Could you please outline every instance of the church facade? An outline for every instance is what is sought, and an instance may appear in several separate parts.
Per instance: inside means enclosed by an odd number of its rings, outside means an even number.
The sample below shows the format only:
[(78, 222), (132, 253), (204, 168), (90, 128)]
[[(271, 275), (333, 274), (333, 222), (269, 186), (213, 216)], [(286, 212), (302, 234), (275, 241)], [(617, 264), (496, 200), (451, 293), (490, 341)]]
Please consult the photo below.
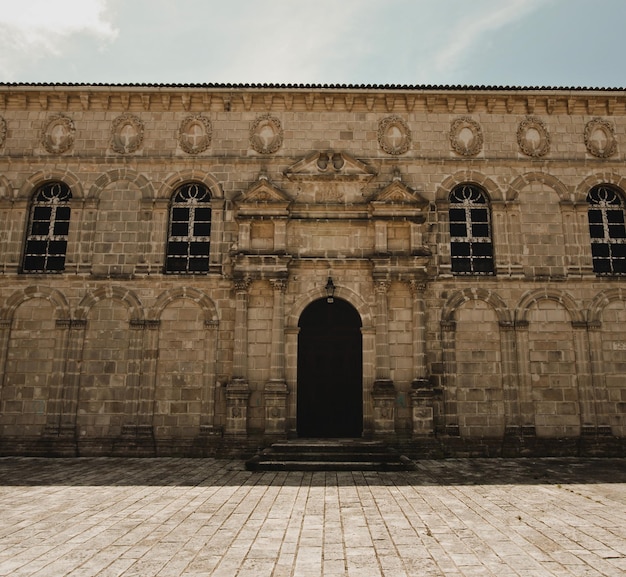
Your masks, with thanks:
[(626, 425), (626, 91), (587, 89), (519, 89), (475, 87), (174, 85), (36, 85), (0, 84), (0, 455), (244, 455), (273, 441), (298, 437), (381, 438), (412, 456), (625, 455)]

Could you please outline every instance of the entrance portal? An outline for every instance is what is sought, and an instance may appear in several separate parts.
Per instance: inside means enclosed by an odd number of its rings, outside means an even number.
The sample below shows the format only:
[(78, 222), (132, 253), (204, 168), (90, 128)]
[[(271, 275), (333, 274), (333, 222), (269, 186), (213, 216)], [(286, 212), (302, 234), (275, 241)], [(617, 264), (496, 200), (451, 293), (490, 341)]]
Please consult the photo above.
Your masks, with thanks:
[(325, 299), (314, 301), (303, 312), (299, 320), (297, 394), (297, 432), (300, 437), (361, 437), (363, 428), (362, 359), (361, 319), (355, 308), (343, 299), (335, 298), (331, 304)]

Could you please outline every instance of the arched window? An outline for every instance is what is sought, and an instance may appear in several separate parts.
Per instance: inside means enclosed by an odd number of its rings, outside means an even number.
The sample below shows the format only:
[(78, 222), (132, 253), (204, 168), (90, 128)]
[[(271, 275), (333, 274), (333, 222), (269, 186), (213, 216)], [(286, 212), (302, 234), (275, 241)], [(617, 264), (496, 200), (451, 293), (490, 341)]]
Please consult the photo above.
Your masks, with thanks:
[(23, 272), (62, 272), (65, 267), (65, 263), (71, 211), (70, 202), (72, 195), (68, 186), (61, 182), (51, 182), (43, 185), (34, 193), (30, 209), (28, 226), (22, 268)]
[(591, 240), (592, 258), (594, 272), (599, 275), (611, 275), (626, 274), (626, 234), (624, 202), (618, 191), (611, 186), (602, 184), (592, 188), (587, 195), (589, 228)]
[(490, 210), (487, 195), (475, 185), (463, 184), (454, 188), (450, 195), (449, 219), (451, 243), (451, 261), (452, 273), (460, 275), (494, 275), (493, 246), (491, 236)]
[(184, 185), (176, 191), (171, 201), (166, 261), (166, 273), (191, 274), (206, 273), (209, 269), (209, 257), (211, 222), (211, 198), (209, 189), (200, 183), (190, 183)]

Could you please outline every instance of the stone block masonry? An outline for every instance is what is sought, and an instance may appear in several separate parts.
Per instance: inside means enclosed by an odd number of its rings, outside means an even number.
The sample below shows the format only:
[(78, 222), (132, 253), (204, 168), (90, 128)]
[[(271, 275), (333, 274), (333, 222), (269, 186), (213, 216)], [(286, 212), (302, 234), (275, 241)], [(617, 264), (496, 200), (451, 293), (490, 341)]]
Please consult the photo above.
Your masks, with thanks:
[[(276, 439), (337, 434), (383, 439), (413, 456), (624, 455), (626, 431), (626, 288), (626, 170), (626, 94), (621, 90), (387, 87), (170, 85), (30, 85), (0, 84), (0, 455), (244, 455)], [(306, 313), (329, 299), (322, 319)]]

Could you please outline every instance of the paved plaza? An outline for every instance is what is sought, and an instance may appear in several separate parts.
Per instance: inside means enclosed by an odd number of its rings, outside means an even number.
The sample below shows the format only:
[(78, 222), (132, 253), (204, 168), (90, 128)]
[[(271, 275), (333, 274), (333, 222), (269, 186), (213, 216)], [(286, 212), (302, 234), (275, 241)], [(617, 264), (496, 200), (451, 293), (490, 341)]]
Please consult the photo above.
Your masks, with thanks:
[(0, 462), (0, 575), (15, 577), (310, 577), (621, 577), (626, 574), (626, 459), (496, 459), (419, 461), (415, 471), (400, 473), (343, 472), (290, 473), (248, 473), (241, 461), (202, 459), (124, 459), (110, 458), (64, 459), (2, 458)]

